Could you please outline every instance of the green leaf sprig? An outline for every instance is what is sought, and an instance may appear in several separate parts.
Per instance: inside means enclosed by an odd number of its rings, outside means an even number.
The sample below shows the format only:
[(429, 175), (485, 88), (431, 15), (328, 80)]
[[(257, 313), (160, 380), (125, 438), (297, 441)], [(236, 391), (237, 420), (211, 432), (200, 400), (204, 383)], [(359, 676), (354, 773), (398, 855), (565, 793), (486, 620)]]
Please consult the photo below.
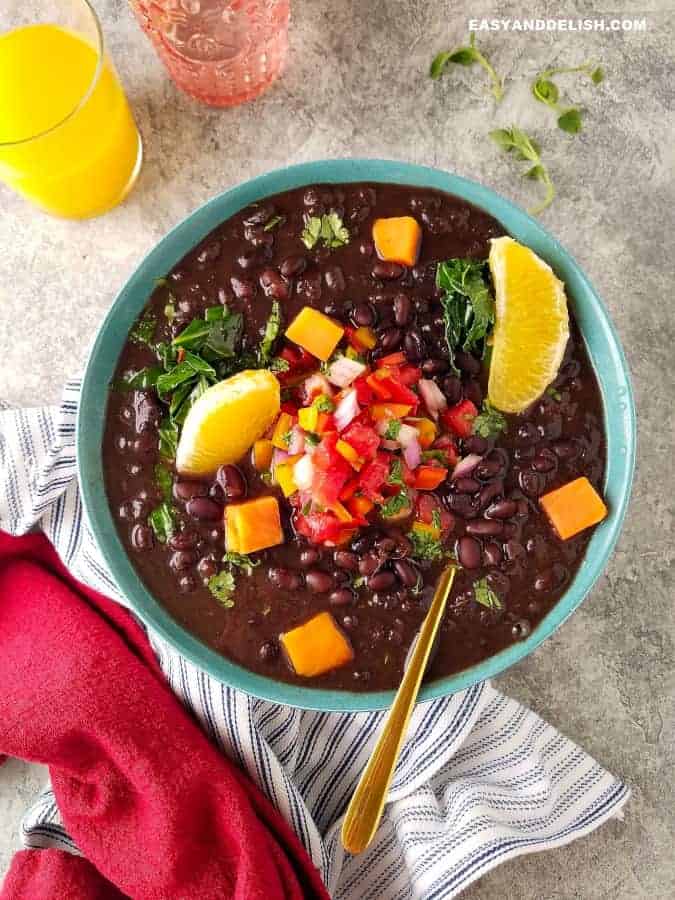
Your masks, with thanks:
[(489, 610), (502, 610), (502, 603), (499, 597), (490, 587), (486, 578), (482, 578), (474, 583), (474, 597), (475, 601), (484, 607)]
[(439, 53), (431, 63), (429, 74), (432, 79), (437, 80), (442, 76), (449, 63), (466, 66), (470, 66), (476, 63), (482, 67), (488, 75), (491, 83), (491, 91), (496, 101), (500, 102), (504, 95), (503, 80), (497, 73), (485, 54), (476, 47), (475, 33), (471, 33), (468, 45), (458, 47), (453, 50)]
[[(272, 302), (271, 312), (267, 320), (263, 336), (258, 348), (257, 354), (259, 366), (263, 368), (269, 367), (272, 361), (274, 346), (278, 337), (281, 327), (281, 308), (278, 300)], [(279, 360), (279, 362), (287, 362), (284, 360)]]
[(547, 168), (541, 158), (539, 144), (514, 124), (511, 128), (493, 130), (489, 134), (490, 138), (504, 151), (509, 153), (514, 152), (517, 158), (533, 164), (523, 173), (523, 177), (540, 181), (544, 184), (546, 191), (543, 201), (535, 207), (527, 210), (534, 215), (540, 213), (549, 206), (555, 196), (555, 188)]
[(560, 129), (572, 135), (577, 134), (582, 128), (582, 112), (580, 108), (575, 106), (565, 107), (559, 103), (560, 93), (556, 83), (550, 79), (557, 75), (575, 73), (582, 73), (587, 75), (595, 86), (599, 84), (604, 80), (604, 73), (601, 67), (591, 63), (587, 63), (576, 67), (550, 68), (537, 75), (532, 84), (532, 92), (535, 99), (553, 109), (558, 115), (557, 124)]
[(322, 243), (329, 249), (335, 249), (346, 245), (350, 239), (350, 234), (339, 215), (334, 211), (320, 216), (305, 216), (305, 227), (302, 232), (301, 239), (307, 249), (313, 249), (317, 244)]
[(445, 335), (450, 364), (454, 371), (459, 372), (454, 360), (457, 350), (484, 356), (486, 347), (486, 338), (491, 330), (495, 320), (494, 300), (487, 282), (486, 269), (484, 261), (458, 258), (439, 263), (436, 272), (436, 285), (444, 292), (441, 299), (445, 325)]
[(157, 539), (161, 543), (166, 543), (173, 534), (176, 528), (176, 511), (171, 503), (164, 501), (152, 510), (148, 516), (148, 523), (152, 529)]
[(486, 438), (496, 437), (507, 430), (507, 424), (505, 416), (499, 411), (493, 407), (488, 399), (483, 400), (483, 407), (482, 412), (473, 420), (473, 433), (481, 437)]

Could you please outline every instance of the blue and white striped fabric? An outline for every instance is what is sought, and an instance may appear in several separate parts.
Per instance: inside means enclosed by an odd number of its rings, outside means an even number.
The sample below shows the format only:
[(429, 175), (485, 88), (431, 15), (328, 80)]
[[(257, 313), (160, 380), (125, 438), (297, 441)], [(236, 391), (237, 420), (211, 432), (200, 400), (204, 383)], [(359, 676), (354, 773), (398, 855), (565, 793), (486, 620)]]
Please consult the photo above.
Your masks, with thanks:
[[(262, 788), (298, 833), (336, 900), (437, 900), (454, 897), (488, 870), (513, 856), (563, 845), (585, 834), (618, 813), (630, 794), (627, 788), (579, 748), (529, 710), (483, 683), (454, 696), (417, 706), (398, 766), (380, 830), (368, 851), (355, 859), (343, 853), (339, 838), (342, 815), (367, 758), (383, 713), (333, 714), (283, 708), (222, 686), (151, 634), (150, 639), (173, 690), (220, 748)], [(97, 550), (83, 513), (77, 486), (74, 441), (79, 382), (68, 383), (60, 407), (15, 410), (0, 407), (0, 527), (18, 535), (38, 527), (45, 532), (75, 577), (125, 604)], [(61, 824), (53, 794), (47, 789), (25, 816), (22, 835), (26, 846), (78, 850)]]

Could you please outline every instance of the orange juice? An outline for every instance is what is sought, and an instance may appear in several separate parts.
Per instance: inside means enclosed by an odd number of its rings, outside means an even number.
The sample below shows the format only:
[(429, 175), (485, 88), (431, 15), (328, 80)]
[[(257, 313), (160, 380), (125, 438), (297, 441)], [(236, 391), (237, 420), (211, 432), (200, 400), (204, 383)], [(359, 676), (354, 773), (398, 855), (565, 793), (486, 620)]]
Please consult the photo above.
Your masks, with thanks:
[(132, 185), (141, 161), (140, 138), (124, 93), (110, 61), (89, 43), (73, 32), (52, 24), (35, 24), (0, 35), (0, 179), (13, 189), (50, 213), (70, 218), (82, 218), (102, 213), (119, 202)]

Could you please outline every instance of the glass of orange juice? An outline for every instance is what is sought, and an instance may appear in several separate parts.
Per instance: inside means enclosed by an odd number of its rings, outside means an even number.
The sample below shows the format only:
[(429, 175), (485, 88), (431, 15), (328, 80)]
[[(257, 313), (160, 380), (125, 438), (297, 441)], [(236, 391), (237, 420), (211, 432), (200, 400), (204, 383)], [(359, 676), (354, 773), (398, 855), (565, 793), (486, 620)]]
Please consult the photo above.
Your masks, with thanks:
[[(132, 187), (142, 162), (142, 142), (121, 85), (104, 47), (100, 23), (87, 0), (56, 0), (27, 4), (23, 0), (2, 0), (0, 19), (0, 180), (50, 214), (75, 219), (99, 215), (119, 203)], [(35, 21), (35, 9), (41, 9), (39, 21)]]

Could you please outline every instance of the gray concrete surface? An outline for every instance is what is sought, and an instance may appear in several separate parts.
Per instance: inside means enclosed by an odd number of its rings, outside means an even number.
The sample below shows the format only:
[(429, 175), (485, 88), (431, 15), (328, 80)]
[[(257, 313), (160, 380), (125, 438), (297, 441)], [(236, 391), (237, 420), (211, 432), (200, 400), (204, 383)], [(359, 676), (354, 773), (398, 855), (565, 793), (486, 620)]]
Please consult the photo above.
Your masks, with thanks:
[[(499, 686), (533, 707), (634, 787), (624, 822), (614, 822), (567, 848), (511, 862), (490, 874), (464, 894), (472, 900), (665, 899), (675, 896), (674, 830), (675, 698), (672, 549), (673, 435), (673, 207), (673, 5), (667, 0), (646, 0), (642, 5), (614, 2), (612, 13), (647, 16), (646, 33), (489, 34), (482, 42), (508, 80), (507, 99), (496, 109), (479, 71), (460, 69), (435, 85), (425, 75), (431, 57), (437, 50), (464, 40), (468, 18), (496, 14), (497, 4), (403, 0), (294, 0), (290, 64), (284, 80), (256, 104), (221, 113), (198, 106), (175, 91), (122, 0), (95, 0), (114, 59), (127, 87), (145, 142), (145, 163), (136, 189), (124, 206), (93, 222), (71, 223), (48, 219), (0, 187), (0, 397), (19, 404), (55, 402), (65, 377), (80, 369), (90, 340), (116, 292), (147, 250), (185, 214), (225, 186), (286, 163), (332, 156), (382, 156), (440, 166), (482, 181), (526, 206), (534, 190), (485, 137), (490, 127), (515, 122), (539, 136), (560, 196), (541, 219), (576, 256), (605, 299), (626, 348), (635, 383), (641, 434), (637, 480), (627, 524), (608, 569), (588, 600), (557, 636), (500, 681)], [(590, 59), (604, 63), (607, 82), (597, 90), (573, 76), (564, 82), (571, 96), (587, 107), (586, 130), (574, 140), (556, 130), (552, 116), (529, 98), (528, 80), (543, 67), (578, 63)], [(27, 795), (38, 788), (44, 773), (14, 762), (0, 769), (0, 873), (17, 843), (17, 823)], [(502, 17), (557, 15), (559, 5), (543, 1), (527, 5), (506, 0), (497, 6)], [(586, 4), (571, 1), (564, 15), (588, 15)]]

